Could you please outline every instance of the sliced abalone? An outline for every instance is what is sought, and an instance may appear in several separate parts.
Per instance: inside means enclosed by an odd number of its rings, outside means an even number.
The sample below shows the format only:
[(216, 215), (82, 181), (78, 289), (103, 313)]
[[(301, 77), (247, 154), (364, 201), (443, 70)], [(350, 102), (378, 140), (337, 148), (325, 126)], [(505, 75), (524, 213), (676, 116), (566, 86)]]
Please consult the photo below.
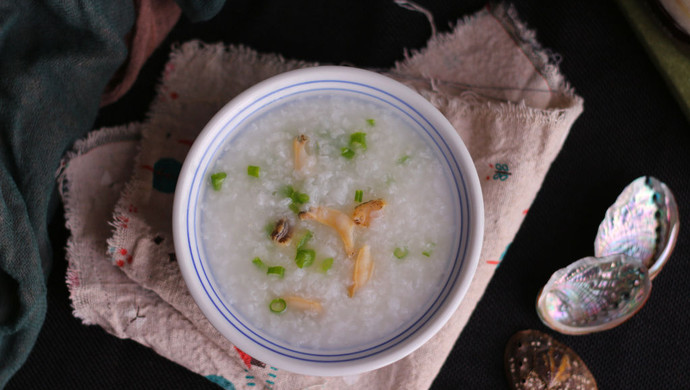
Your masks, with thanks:
[(579, 260), (555, 272), (543, 288), (537, 299), (537, 311), (542, 322), (551, 328), (561, 333), (577, 335), (600, 331), (615, 327), (631, 317), (644, 305), (651, 291), (651, 281), (646, 267), (636, 258), (623, 254), (616, 254), (601, 258), (587, 257)]
[(506, 346), (504, 358), (504, 364), (508, 380), (513, 390), (533, 390), (561, 389), (594, 390), (598, 388), (595, 379), (584, 362), (573, 350), (544, 333), (534, 330), (525, 330), (517, 333), (511, 337)]
[(615, 202), (607, 211), (604, 218), (599, 227), (595, 242), (595, 256), (602, 257), (617, 253), (624, 253), (630, 256), (640, 259), (649, 271), (650, 278), (654, 278), (666, 262), (675, 244), (678, 233), (678, 209), (674, 196), (666, 185), (653, 177), (645, 176), (635, 180), (624, 189)]

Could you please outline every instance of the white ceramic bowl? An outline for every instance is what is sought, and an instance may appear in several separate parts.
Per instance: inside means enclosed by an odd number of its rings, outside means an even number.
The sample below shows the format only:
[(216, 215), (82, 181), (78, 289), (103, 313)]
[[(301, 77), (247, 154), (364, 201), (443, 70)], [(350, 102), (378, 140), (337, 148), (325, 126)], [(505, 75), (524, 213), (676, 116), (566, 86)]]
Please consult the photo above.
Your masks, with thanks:
[[(204, 129), (194, 143), (185, 161), (179, 177), (175, 195), (173, 225), (176, 254), (183, 276), (194, 299), (210, 322), (226, 337), (239, 348), (253, 357), (275, 367), (302, 374), (326, 376), (351, 375), (375, 369), (392, 363), (408, 355), (427, 341), (444, 325), (457, 308), (468, 289), (477, 265), (483, 236), (483, 204), (480, 186), (474, 164), (465, 146), (453, 127), (440, 112), (426, 100), (411, 89), (389, 78), (373, 72), (345, 67), (325, 66), (292, 71), (271, 78), (258, 84), (239, 95), (220, 110)], [(451, 252), (450, 266), (437, 296), (400, 330), (364, 347), (318, 350), (295, 347), (262, 332), (257, 326), (241, 316), (223, 296), (201, 248), (198, 199), (204, 185), (208, 186), (209, 168), (222, 144), (232, 137), (237, 128), (290, 99), (317, 94), (332, 93), (389, 107), (415, 126), (415, 130), (435, 147), (449, 173), (453, 199), (458, 201), (453, 211), (457, 216), (457, 246)]]

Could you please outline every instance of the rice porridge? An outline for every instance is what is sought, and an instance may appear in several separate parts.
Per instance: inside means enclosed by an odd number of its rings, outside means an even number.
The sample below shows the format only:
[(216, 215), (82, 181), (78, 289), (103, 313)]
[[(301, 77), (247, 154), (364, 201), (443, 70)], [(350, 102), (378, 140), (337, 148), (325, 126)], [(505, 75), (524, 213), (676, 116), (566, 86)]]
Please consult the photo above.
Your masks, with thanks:
[(421, 316), (437, 296), (453, 263), (458, 236), (451, 194), (452, 179), (440, 154), (392, 107), (342, 96), (324, 95), (295, 98), (237, 128), (221, 147), (207, 170), (208, 178), (200, 196), (201, 246), (223, 299), (244, 321), (248, 321), (268, 335), (300, 348), (333, 349), (366, 345), (408, 327)]

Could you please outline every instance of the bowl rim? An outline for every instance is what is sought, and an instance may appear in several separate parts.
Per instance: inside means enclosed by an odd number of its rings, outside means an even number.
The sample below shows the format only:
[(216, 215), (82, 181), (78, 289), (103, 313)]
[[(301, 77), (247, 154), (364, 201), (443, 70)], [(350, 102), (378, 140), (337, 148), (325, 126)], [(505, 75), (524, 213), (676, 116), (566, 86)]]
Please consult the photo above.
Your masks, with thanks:
[[(173, 214), (173, 238), (179, 266), (186, 284), (195, 302), (212, 325), (226, 338), (240, 349), (252, 356), (273, 366), (297, 373), (322, 376), (351, 375), (369, 371), (392, 363), (410, 354), (436, 334), (457, 309), (466, 294), (478, 265), (484, 231), (484, 213), (482, 192), (474, 163), (467, 149), (457, 132), (447, 119), (428, 101), (412, 89), (392, 79), (377, 73), (361, 69), (341, 66), (318, 66), (285, 72), (258, 83), (239, 94), (218, 111), (206, 125), (194, 142), (185, 160), (179, 175), (174, 197)], [(334, 83), (338, 82), (352, 83), (381, 92), (415, 110), (439, 134), (456, 164), (465, 189), (465, 196), (457, 195), (467, 200), (467, 240), (459, 240), (458, 247), (465, 245), (465, 252), (460, 262), (461, 267), (439, 306), (422, 324), (398, 342), (382, 351), (354, 359), (329, 362), (298, 359), (266, 349), (239, 332), (229, 331), (221, 316), (220, 310), (207, 293), (188, 251), (187, 207), (194, 182), (195, 170), (216, 135), (222, 131), (231, 118), (236, 118), (246, 108), (276, 91), (302, 83)], [(396, 339), (409, 330), (412, 326), (391, 339)], [(446, 291), (444, 286), (439, 297)]]

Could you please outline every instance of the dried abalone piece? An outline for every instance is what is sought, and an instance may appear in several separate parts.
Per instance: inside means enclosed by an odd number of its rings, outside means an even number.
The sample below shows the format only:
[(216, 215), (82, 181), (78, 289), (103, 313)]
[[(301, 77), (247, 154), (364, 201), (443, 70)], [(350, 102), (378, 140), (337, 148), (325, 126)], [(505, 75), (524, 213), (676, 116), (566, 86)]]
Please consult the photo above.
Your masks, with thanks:
[(653, 177), (647, 176), (636, 179), (624, 189), (615, 202), (607, 211), (604, 219), (600, 224), (595, 241), (595, 256), (602, 257), (617, 253), (624, 253), (630, 256), (640, 259), (647, 268), (652, 279), (656, 276), (668, 259), (676, 241), (679, 226), (678, 219), (678, 209), (674, 196), (666, 185)]
[(594, 390), (598, 389), (595, 379), (583, 361), (573, 350), (544, 333), (534, 330), (524, 330), (513, 335), (507, 344), (504, 357), (504, 363), (507, 377), (513, 390), (552, 389)]
[(292, 230), (290, 226), (289, 222), (286, 218), (282, 218), (277, 221), (275, 226), (270, 235), (271, 239), (275, 242), (281, 245), (285, 246), (289, 245), (292, 237)]
[(555, 272), (539, 294), (537, 302), (537, 311), (542, 322), (558, 332), (575, 335), (601, 331), (615, 327), (634, 315), (645, 303), (651, 291), (651, 281), (646, 268), (638, 259), (624, 254), (617, 254), (601, 258), (587, 257), (579, 260), (566, 267)]

